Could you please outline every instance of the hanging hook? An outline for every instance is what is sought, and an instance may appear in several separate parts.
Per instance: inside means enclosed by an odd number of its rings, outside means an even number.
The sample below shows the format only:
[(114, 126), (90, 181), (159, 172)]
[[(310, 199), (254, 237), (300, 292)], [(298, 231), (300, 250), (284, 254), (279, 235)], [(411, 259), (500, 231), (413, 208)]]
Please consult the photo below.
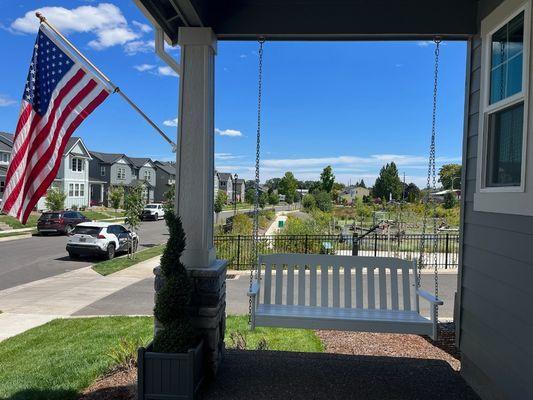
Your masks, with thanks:
[(439, 44), (442, 42), (442, 37), (440, 36), (435, 36), (433, 40), (434, 43), (438, 45)]
[(260, 44), (264, 44), (266, 41), (265, 37), (264, 36), (260, 36), (258, 39), (258, 41)]

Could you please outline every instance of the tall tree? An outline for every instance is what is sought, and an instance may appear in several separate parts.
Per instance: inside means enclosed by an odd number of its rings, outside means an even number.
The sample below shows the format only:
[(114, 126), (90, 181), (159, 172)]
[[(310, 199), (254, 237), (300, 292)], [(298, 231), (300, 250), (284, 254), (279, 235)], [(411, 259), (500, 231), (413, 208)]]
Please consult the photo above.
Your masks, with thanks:
[(379, 175), (375, 182), (373, 189), (373, 193), (374, 197), (378, 197), (382, 199), (389, 200), (390, 194), (394, 200), (401, 200), (402, 194), (402, 183), (400, 179), (398, 174), (398, 170), (394, 162), (391, 162), (382, 167)]
[(356, 184), (357, 187), (366, 188), (366, 183), (365, 185), (364, 179), (360, 179), (362, 180), (360, 182)]
[(280, 184), (281, 178), (270, 178), (272, 179), (268, 179), (265, 184), (269, 189), (269, 193), (273, 191), (278, 189)]
[(406, 198), (408, 202), (413, 203), (417, 202), (420, 198), (420, 190), (417, 185), (413, 183), (409, 183), (405, 188), (405, 198)]
[(294, 200), (297, 192), (298, 183), (291, 171), (285, 173), (284, 177), (280, 180), (278, 190), (279, 193), (285, 195), (285, 200), (286, 198), (287, 203), (291, 204)]
[(324, 168), (320, 176), (321, 189), (326, 192), (329, 193), (332, 191), (335, 180), (335, 177), (333, 173), (332, 168), (329, 164), (328, 166)]
[(459, 189), (461, 186), (461, 164), (445, 164), (440, 168), (439, 173), (439, 181), (442, 185), (444, 189)]

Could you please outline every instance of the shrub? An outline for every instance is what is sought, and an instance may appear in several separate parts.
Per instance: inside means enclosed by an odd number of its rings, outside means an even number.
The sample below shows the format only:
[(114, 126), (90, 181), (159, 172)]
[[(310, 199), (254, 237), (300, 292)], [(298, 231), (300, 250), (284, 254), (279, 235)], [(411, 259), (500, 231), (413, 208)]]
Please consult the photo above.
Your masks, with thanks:
[(52, 187), (48, 191), (45, 200), (45, 204), (46, 208), (52, 211), (59, 211), (64, 209), (64, 202), (66, 198), (66, 194), (60, 189)]
[(302, 201), (302, 205), (304, 209), (304, 210), (309, 211), (315, 208), (316, 204), (315, 197), (311, 194), (307, 194), (303, 197)]
[(176, 216), (173, 210), (168, 210), (165, 214), (165, 220), (169, 229), (170, 236), (161, 259), (161, 270), (164, 280), (163, 286), (157, 294), (154, 315), (163, 326), (155, 335), (153, 344), (155, 352), (176, 353), (182, 353), (196, 345), (198, 341), (191, 323), (189, 312), (189, 306), (191, 301), (192, 285), (185, 266), (181, 263), (180, 258), (185, 247), (186, 241), (185, 235), (180, 218)]
[(325, 191), (320, 191), (314, 195), (316, 203), (317, 208), (323, 212), (327, 212), (331, 211), (332, 207), (332, 202), (330, 193), (324, 192)]
[(124, 195), (124, 187), (122, 186), (114, 186), (110, 188), (109, 193), (109, 201), (111, 205), (112, 208), (116, 210), (121, 207), (120, 206), (122, 202)]
[(122, 337), (119, 342), (119, 344), (110, 350), (106, 355), (107, 357), (111, 359), (114, 365), (118, 368), (122, 368), (126, 369), (133, 368), (137, 366), (137, 349), (140, 347), (145, 345), (144, 341), (140, 338), (135, 339), (131, 338)]
[(252, 233), (253, 228), (253, 224), (252, 219), (245, 214), (238, 214), (233, 217), (232, 234), (241, 235), (248, 235)]

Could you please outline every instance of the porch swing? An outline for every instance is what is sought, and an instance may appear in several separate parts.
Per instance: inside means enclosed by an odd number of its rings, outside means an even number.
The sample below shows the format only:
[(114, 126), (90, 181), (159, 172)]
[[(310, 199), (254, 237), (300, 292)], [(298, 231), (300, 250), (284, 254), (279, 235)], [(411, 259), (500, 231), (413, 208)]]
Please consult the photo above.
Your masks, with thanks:
[[(407, 260), (398, 258), (312, 254), (259, 254), (260, 239), (258, 234), (261, 115), (264, 39), (259, 40), (258, 94), (253, 235), (253, 258), (255, 262), (250, 271), (249, 291), (249, 323), (251, 330), (257, 326), (314, 329), (319, 329), (427, 335), (436, 340), (438, 330), (438, 307), (444, 303), (438, 298), (437, 223), (435, 205), (428, 193), (436, 187), (435, 145), (440, 39), (435, 38), (435, 50), (432, 125), (422, 233), (420, 243), (420, 256), (418, 260)], [(421, 289), (421, 270), (425, 262), (427, 221), (431, 213), (433, 223), (433, 245), (434, 295)], [(419, 302), (420, 297), (430, 303), (429, 317), (421, 315)]]

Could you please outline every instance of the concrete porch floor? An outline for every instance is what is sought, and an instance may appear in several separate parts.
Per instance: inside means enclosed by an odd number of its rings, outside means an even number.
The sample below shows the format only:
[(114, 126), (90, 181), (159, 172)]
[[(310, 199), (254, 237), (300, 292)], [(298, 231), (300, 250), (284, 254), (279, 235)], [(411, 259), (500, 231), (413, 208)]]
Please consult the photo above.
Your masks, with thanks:
[(293, 353), (285, 352), (228, 350), (216, 380), (207, 384), (202, 397), (205, 400), (216, 400), (265, 399), (274, 400), (323, 399), (404, 400), (425, 399), (440, 400), (479, 400), (479, 398), (450, 365), (444, 361), (393, 357), (354, 356), (323, 353)]

